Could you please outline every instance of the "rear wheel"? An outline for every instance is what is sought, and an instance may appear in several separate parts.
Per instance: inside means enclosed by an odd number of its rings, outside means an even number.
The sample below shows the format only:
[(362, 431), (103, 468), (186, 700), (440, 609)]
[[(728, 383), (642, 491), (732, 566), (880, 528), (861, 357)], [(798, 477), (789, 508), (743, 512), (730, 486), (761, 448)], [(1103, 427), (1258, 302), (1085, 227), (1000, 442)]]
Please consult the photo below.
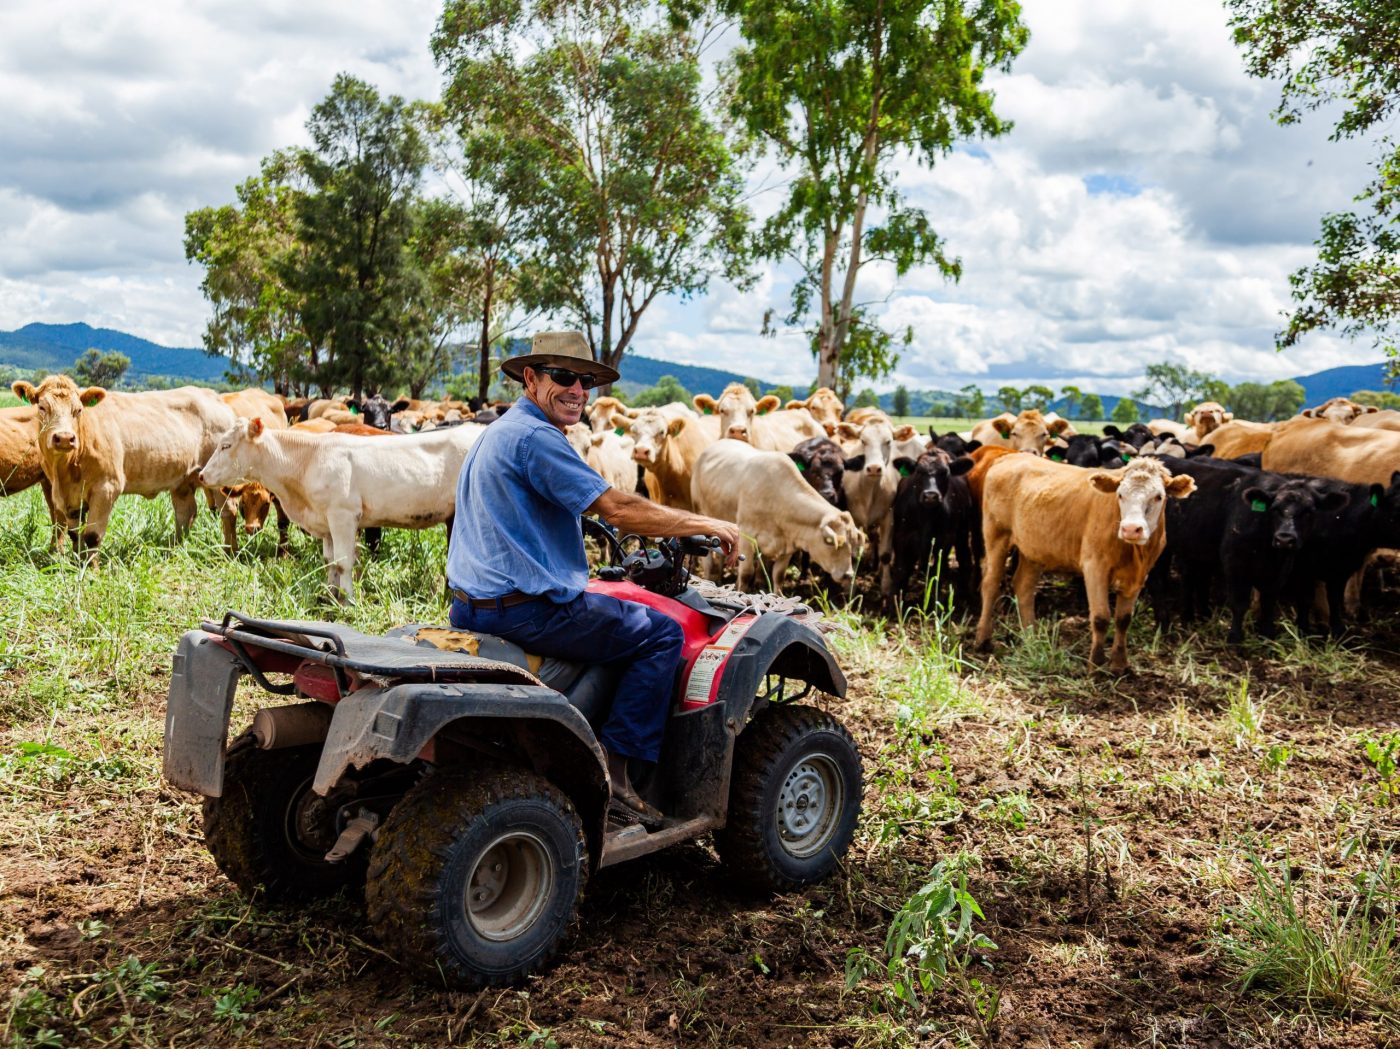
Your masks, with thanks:
[(311, 789), (321, 750), (321, 744), (266, 750), (258, 748), (248, 736), (232, 744), (225, 760), (223, 796), (204, 799), (203, 816), (206, 844), (222, 872), (249, 897), (260, 892), (270, 902), (309, 900), (363, 884), (366, 863), (362, 852), (334, 864), (323, 858), (335, 843), (340, 829), (336, 822), (342, 801), (337, 790), (324, 799)]
[(860, 811), (863, 783), (860, 756), (849, 734), (838, 721), (819, 710), (803, 706), (770, 706), (760, 713), (737, 740), (726, 827), (716, 835), (717, 851), (733, 876), (752, 887), (772, 891), (786, 890), (819, 881), (833, 870), (849, 846)]
[(573, 921), (588, 871), (586, 844), (580, 821), (570, 801), (544, 778), (522, 770), (499, 770), (483, 775), (480, 770), (438, 769), (405, 795), (384, 824), (371, 858), (366, 895), (370, 920), (381, 940), (394, 953), (427, 974), (440, 974), (451, 983), (474, 987), (514, 983), (544, 966), (555, 953)]

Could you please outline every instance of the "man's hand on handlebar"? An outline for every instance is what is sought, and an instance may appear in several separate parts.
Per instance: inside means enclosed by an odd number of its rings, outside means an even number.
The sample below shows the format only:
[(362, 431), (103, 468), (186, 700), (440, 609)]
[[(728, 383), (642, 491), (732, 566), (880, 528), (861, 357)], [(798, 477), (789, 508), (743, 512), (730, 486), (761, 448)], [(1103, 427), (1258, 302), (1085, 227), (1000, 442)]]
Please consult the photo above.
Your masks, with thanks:
[(740, 554), (740, 532), (735, 524), (715, 519), (706, 519), (705, 531), (718, 539), (725, 556), (726, 567), (733, 568), (737, 565)]

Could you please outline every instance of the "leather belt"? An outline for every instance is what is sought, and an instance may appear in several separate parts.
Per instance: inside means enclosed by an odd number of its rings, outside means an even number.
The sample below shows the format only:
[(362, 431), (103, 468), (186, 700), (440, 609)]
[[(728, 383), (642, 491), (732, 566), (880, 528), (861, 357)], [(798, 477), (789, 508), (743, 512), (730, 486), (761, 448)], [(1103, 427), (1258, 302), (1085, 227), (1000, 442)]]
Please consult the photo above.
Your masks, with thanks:
[(494, 598), (475, 598), (456, 588), (452, 588), (451, 592), (455, 598), (473, 608), (480, 609), (493, 608), (499, 610), (538, 600), (545, 595), (529, 594), (517, 591)]

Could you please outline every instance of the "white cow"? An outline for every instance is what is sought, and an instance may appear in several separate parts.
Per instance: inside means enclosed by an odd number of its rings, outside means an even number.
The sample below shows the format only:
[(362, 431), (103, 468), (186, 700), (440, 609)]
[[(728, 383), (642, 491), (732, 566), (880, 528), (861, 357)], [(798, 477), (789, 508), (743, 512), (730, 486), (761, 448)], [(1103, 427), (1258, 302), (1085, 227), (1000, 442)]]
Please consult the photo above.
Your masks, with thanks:
[(584, 423), (577, 423), (567, 428), (566, 435), (571, 445), (591, 468), (598, 473), (613, 487), (626, 492), (633, 492), (636, 487), (637, 465), (633, 460), (635, 442), (627, 434), (619, 435), (612, 429), (595, 433)]
[[(789, 456), (781, 452), (756, 450), (746, 442), (725, 438), (708, 447), (696, 461), (692, 476), (691, 498), (697, 512), (736, 523), (743, 537), (748, 559), (740, 563), (738, 585), (741, 592), (751, 590), (758, 567), (756, 554), (761, 554), (770, 566), (772, 592), (780, 593), (783, 577), (795, 553), (803, 551), (839, 584), (849, 578), (861, 549), (861, 534), (850, 514), (832, 507), (808, 485)], [(718, 560), (712, 556), (712, 574)]]
[(456, 483), (466, 455), (486, 427), (471, 423), (391, 440), (369, 440), (352, 435), (267, 430), (259, 419), (240, 419), (224, 433), (200, 474), (201, 483), (212, 486), (260, 483), (275, 495), (294, 524), (322, 540), (330, 587), (346, 601), (352, 597), (357, 532), (368, 527), (423, 528), (450, 521), (454, 511)]
[(724, 390), (718, 401), (706, 394), (697, 395), (693, 398), (694, 408), (704, 416), (718, 415), (720, 436), (747, 441), (757, 449), (789, 452), (807, 438), (826, 436), (826, 431), (806, 409), (790, 410), (776, 410), (781, 403), (777, 397), (770, 394), (757, 401), (750, 390), (741, 383), (732, 383)]

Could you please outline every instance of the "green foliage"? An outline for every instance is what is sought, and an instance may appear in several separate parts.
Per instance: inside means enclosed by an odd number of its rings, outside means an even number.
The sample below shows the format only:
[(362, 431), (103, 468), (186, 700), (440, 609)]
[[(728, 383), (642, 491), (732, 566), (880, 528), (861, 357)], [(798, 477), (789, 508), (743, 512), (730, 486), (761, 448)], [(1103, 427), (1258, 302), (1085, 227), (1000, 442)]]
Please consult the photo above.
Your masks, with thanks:
[(973, 383), (962, 387), (959, 394), (956, 414), (963, 418), (982, 419), (986, 412), (986, 397), (983, 391)]
[(1269, 384), (1246, 382), (1233, 386), (1221, 401), (1232, 411), (1236, 418), (1263, 422), (1276, 421), (1292, 417), (1304, 407), (1306, 395), (1304, 388), (1294, 380), (1280, 380)]
[(1124, 397), (1120, 399), (1116, 404), (1111, 417), (1113, 422), (1123, 425), (1127, 425), (1138, 421), (1140, 416), (1138, 405), (1133, 399)]
[(596, 358), (616, 367), (648, 307), (660, 295), (699, 295), (717, 275), (743, 284), (749, 270), (744, 180), (722, 127), (705, 111), (699, 57), (710, 36), (703, 26), (694, 33), (676, 30), (662, 12), (637, 0), (605, 5), (588, 0), (545, 3), (528, 0), (448, 0), (432, 42), (434, 56), (446, 75), (443, 110), (462, 140), (468, 174), (518, 211), (521, 261), (516, 288), (522, 307), (552, 313), (585, 332)]
[(94, 348), (88, 348), (74, 363), (71, 370), (74, 379), (80, 387), (93, 386), (112, 388), (119, 386), (124, 375), (131, 365), (131, 359), (118, 351), (104, 352)]
[(246, 1009), (261, 995), (257, 988), (239, 982), (232, 987), (222, 990), (214, 995), (213, 1016), (216, 1021), (238, 1023), (249, 1019), (251, 1015)]
[(856, 396), (852, 405), (855, 408), (879, 408), (879, 400), (878, 396), (873, 389), (867, 387), (861, 390)]
[(1061, 395), (1065, 400), (1064, 416), (1069, 419), (1077, 418), (1080, 405), (1084, 398), (1084, 393), (1075, 385), (1066, 385), (1061, 388)]
[(1359, 404), (1374, 406), (1381, 409), (1400, 410), (1400, 395), (1389, 391), (1360, 390), (1351, 394), (1351, 400)]
[(1019, 414), (1023, 407), (1024, 392), (1016, 387), (1007, 385), (998, 389), (997, 397), (1002, 411)]
[(1055, 396), (1053, 390), (1043, 385), (1032, 385), (1023, 390), (1022, 408), (1046, 411)]
[[(1001, 0), (965, 4), (949, 0), (897, 0), (875, 4), (854, 0), (816, 6), (797, 0), (719, 0), (718, 11), (736, 22), (743, 39), (724, 78), (734, 115), (791, 175), (785, 199), (760, 232), (759, 251), (770, 258), (793, 258), (802, 268), (787, 324), (806, 323), (818, 361), (818, 382), (840, 391), (860, 375), (884, 375), (890, 346), (855, 295), (860, 271), (872, 259), (891, 263), (899, 276), (916, 266), (933, 264), (950, 280), (960, 275), (960, 262), (949, 254), (926, 213), (905, 203), (896, 181), (906, 153), (929, 168), (961, 138), (1000, 135), (1010, 127), (993, 112), (993, 94), (982, 86), (987, 71), (1007, 68), (1028, 38), (1017, 3)], [(853, 355), (846, 344), (864, 327), (863, 345)], [(872, 209), (884, 218), (870, 223)]]
[(1100, 396), (1095, 393), (1083, 394), (1077, 418), (1085, 420), (1100, 420), (1104, 418), (1104, 411)]
[(1379, 781), (1375, 789), (1375, 795), (1379, 804), (1390, 805), (1400, 802), (1400, 732), (1391, 732), (1376, 739), (1366, 735), (1362, 740), (1362, 746), (1367, 760), (1375, 770)]
[[(1335, 115), (1334, 141), (1388, 130), (1400, 105), (1400, 13), (1393, 4), (1376, 0), (1305, 0), (1281, 5), (1274, 0), (1227, 0), (1235, 41), (1244, 51), (1248, 71), (1256, 77), (1280, 80), (1283, 94), (1275, 116), (1282, 125), (1298, 122), (1305, 112), (1321, 109)], [(1394, 223), (1400, 212), (1400, 145), (1391, 134), (1374, 135), (1379, 147), (1372, 180), (1354, 199), (1369, 211), (1326, 214), (1317, 244), (1319, 261), (1289, 277), (1296, 308), (1279, 338), (1280, 346), (1291, 346), (1312, 331), (1331, 328), (1350, 338), (1371, 332), (1377, 345), (1394, 357), (1397, 352), (1397, 308), (1400, 304), (1400, 233)]]
[(783, 405), (790, 401), (797, 398), (792, 386), (788, 385), (780, 385), (774, 387), (767, 391), (768, 394), (777, 397)]
[(903, 385), (899, 385), (894, 392), (892, 400), (893, 415), (903, 418), (910, 415), (910, 397), (908, 389)]
[(1183, 365), (1163, 361), (1146, 367), (1145, 385), (1131, 395), (1137, 400), (1161, 406), (1172, 420), (1181, 421), (1188, 402), (1220, 399), (1228, 388), (1209, 374), (1192, 370)]
[(1311, 1013), (1323, 1012), (1346, 1016), (1371, 1015), (1394, 1028), (1400, 1020), (1400, 938), (1395, 903), (1400, 897), (1400, 874), (1389, 851), (1381, 855), (1374, 870), (1361, 872), (1347, 891), (1329, 899), (1317, 888), (1301, 889), (1288, 861), (1280, 862), (1277, 873), (1256, 854), (1249, 855), (1255, 881), (1254, 893), (1224, 915), (1218, 941), (1225, 955), (1238, 969), (1241, 989), (1262, 994), (1271, 1000), (1305, 1007)]
[(668, 374), (660, 377), (656, 385), (638, 392), (631, 400), (631, 405), (635, 407), (658, 407), (677, 401), (690, 405), (692, 400), (692, 394), (673, 376)]

